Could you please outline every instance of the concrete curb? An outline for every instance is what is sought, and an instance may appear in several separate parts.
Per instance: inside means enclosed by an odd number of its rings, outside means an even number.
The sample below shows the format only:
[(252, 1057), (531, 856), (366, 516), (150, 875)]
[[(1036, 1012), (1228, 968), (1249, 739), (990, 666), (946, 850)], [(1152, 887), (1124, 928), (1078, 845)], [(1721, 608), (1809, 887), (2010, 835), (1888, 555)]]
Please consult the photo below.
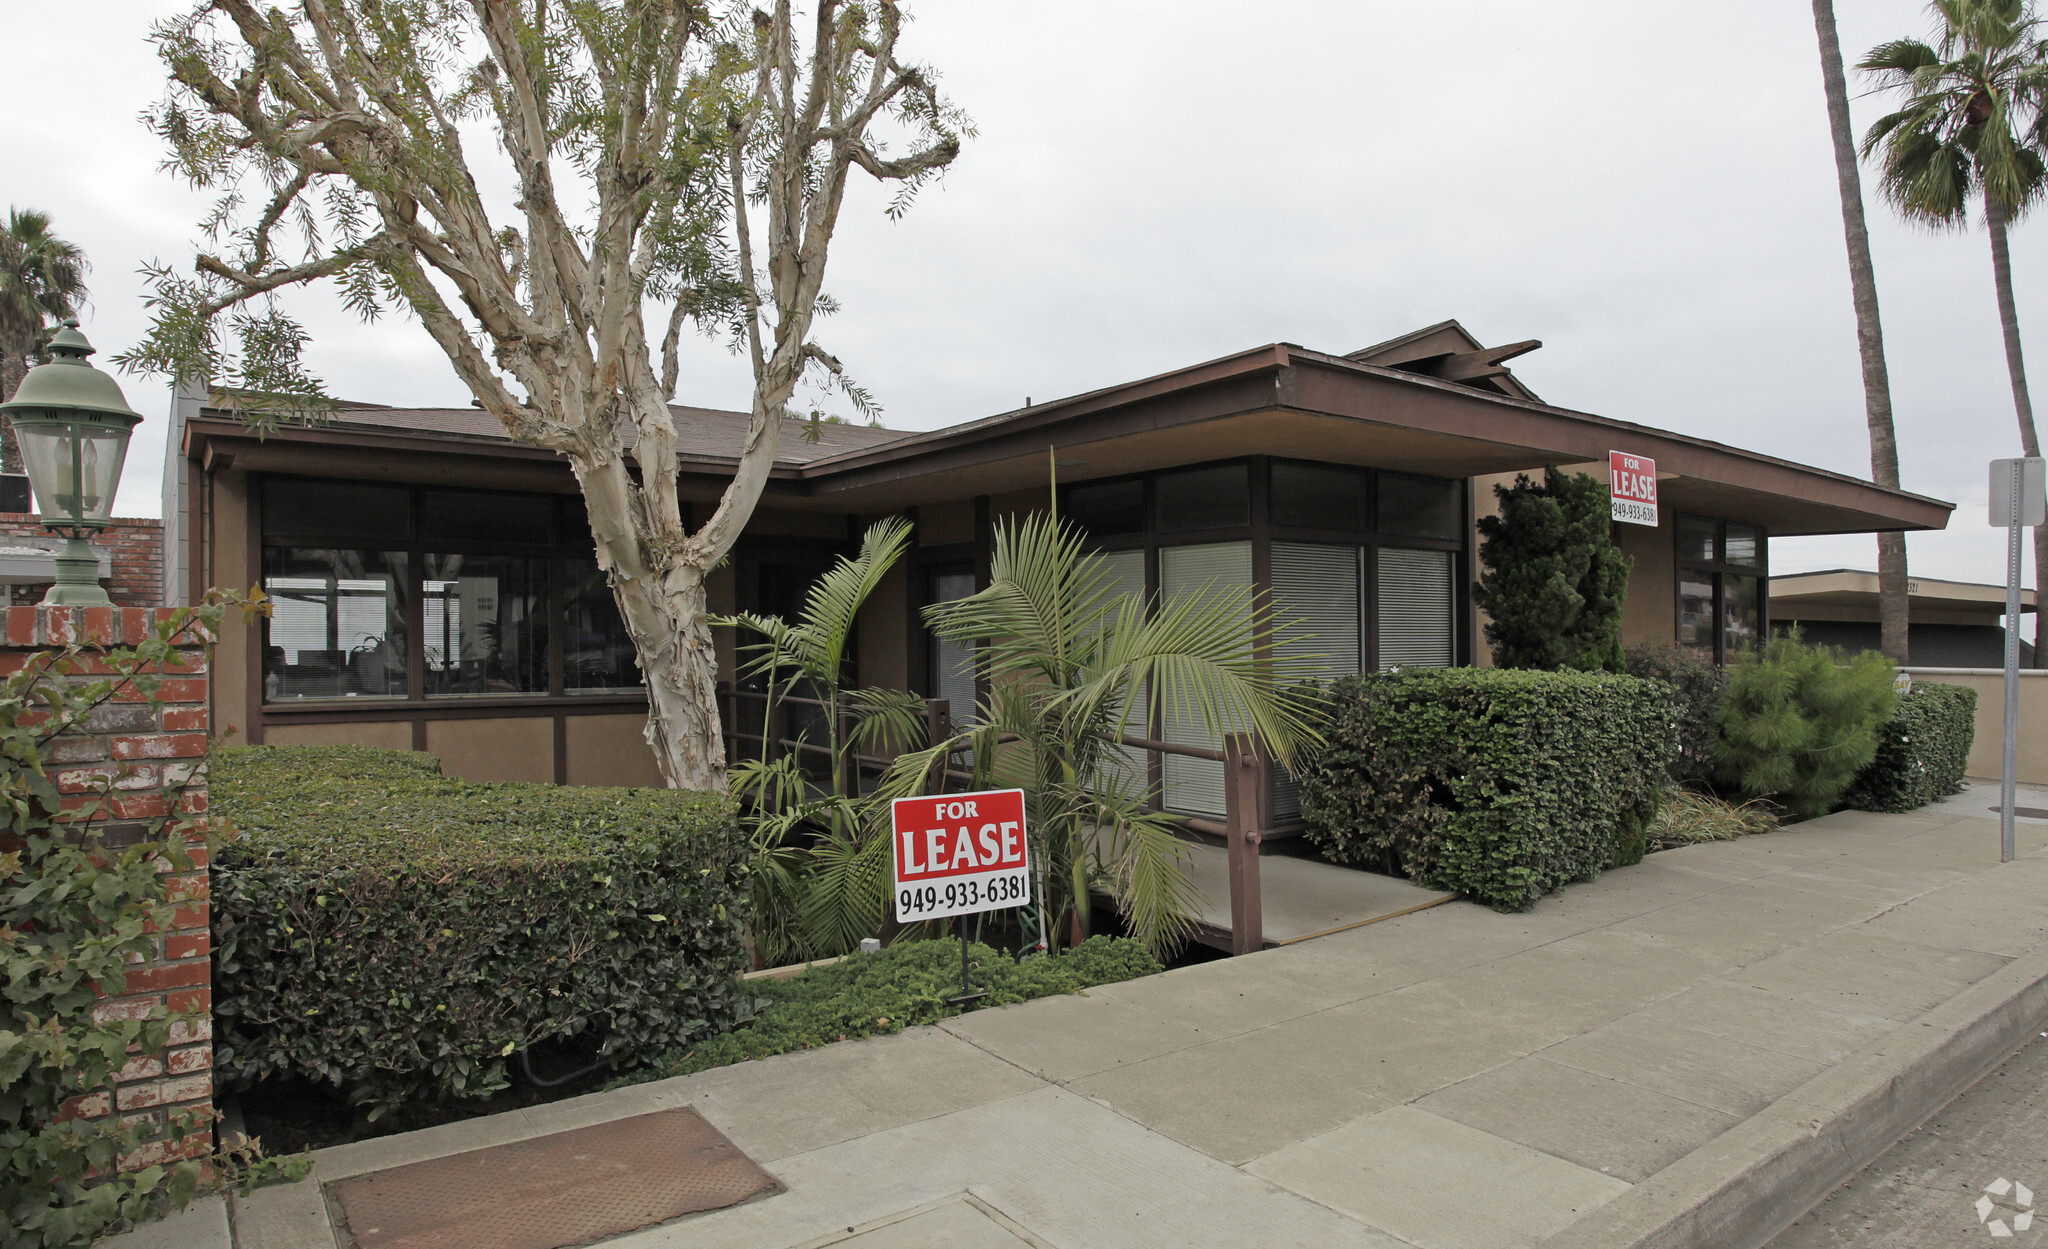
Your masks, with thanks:
[(1845, 1060), (1578, 1222), (1540, 1243), (1542, 1249), (1678, 1249), (1709, 1244), (1721, 1249), (1758, 1249), (2006, 1058), (2048, 1015), (2048, 947), (2040, 947), (1964, 990), (1887, 1039)]

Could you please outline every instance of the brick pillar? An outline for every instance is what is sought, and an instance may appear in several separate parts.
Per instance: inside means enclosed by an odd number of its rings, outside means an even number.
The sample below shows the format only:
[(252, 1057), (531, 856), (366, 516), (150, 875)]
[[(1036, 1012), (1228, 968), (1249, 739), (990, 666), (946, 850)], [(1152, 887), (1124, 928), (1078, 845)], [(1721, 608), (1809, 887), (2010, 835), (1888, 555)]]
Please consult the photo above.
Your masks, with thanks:
[[(101, 1018), (140, 1018), (156, 1005), (200, 1011), (199, 1018), (176, 1026), (163, 1050), (133, 1053), (111, 1090), (75, 1099), (73, 1116), (93, 1119), (114, 1114), (157, 1126), (147, 1142), (121, 1161), (123, 1171), (211, 1153), (211, 1134), (203, 1131), (174, 1142), (166, 1129), (172, 1116), (197, 1112), (212, 1119), (211, 984), (209, 882), (205, 847), (193, 842), (194, 870), (170, 882), (171, 897), (180, 903), (171, 929), (155, 935), (153, 957), (133, 967), (117, 993), (102, 985)], [(80, 730), (48, 742), (42, 759), (69, 810), (98, 802), (107, 776), (115, 778), (94, 828), (101, 840), (116, 848), (143, 840), (175, 802), (179, 814), (197, 814), (207, 809), (203, 758), (208, 746), (208, 665), (195, 625), (191, 647), (181, 647), (179, 661), (166, 668), (157, 710), (139, 693), (128, 689), (95, 711)], [(170, 609), (133, 607), (85, 608), (5, 607), (4, 641), (0, 641), (0, 671), (14, 672), (37, 652), (77, 642), (133, 646), (146, 638), (155, 622), (172, 614)]]

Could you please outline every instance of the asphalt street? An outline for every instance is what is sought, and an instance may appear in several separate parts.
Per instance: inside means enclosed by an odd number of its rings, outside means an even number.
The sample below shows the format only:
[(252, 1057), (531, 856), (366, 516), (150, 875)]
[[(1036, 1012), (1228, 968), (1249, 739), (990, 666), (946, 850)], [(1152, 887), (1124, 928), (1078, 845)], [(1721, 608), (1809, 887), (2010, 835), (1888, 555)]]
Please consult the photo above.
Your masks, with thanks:
[(1808, 1249), (1854, 1245), (1864, 1249), (1931, 1249), (1977, 1245), (2048, 1245), (2048, 1041), (2037, 1037), (1772, 1241), (1769, 1249)]

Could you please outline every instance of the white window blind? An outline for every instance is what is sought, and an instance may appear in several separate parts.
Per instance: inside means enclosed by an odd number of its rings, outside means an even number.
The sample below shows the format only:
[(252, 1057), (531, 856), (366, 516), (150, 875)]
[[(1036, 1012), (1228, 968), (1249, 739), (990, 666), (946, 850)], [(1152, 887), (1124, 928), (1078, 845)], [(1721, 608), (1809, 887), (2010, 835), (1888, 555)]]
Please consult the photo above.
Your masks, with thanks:
[[(976, 720), (977, 694), (972, 647), (933, 637), (933, 697), (947, 700), (953, 723), (964, 726)], [(936, 574), (932, 581), (932, 600), (936, 603), (951, 602), (971, 596), (976, 591), (975, 578), (971, 573)]]
[[(1148, 786), (1147, 760), (1145, 751), (1119, 745), (1105, 748), (1095, 784), (1134, 797), (1144, 794)], [(1135, 599), (1142, 603), (1145, 595), (1145, 553), (1142, 549), (1100, 553), (1106, 586), (1116, 598), (1109, 601), (1111, 610), (1121, 607), (1121, 599)], [(1127, 706), (1122, 731), (1128, 736), (1150, 737), (1146, 701), (1143, 691), (1134, 691)]]
[(1378, 619), (1378, 667), (1450, 667), (1454, 660), (1454, 599), (1452, 575), (1453, 556), (1449, 552), (1382, 547), (1379, 551), (1376, 592)]
[[(1252, 553), (1249, 541), (1161, 548), (1159, 552), (1162, 608), (1178, 596), (1207, 590), (1224, 592), (1252, 585)], [(1163, 806), (1170, 811), (1221, 818), (1225, 815), (1224, 768), (1220, 762), (1166, 754), (1163, 760)], [(1169, 706), (1162, 708), (1164, 740), (1172, 743), (1218, 749), (1220, 744), (1201, 722), (1184, 720)], [(1251, 621), (1243, 622), (1248, 636)]]
[[(1361, 672), (1362, 615), (1360, 598), (1362, 553), (1360, 547), (1276, 542), (1272, 546), (1271, 563), (1275, 603), (1280, 621), (1295, 621), (1295, 634), (1274, 647), (1276, 657), (1299, 661), (1298, 679), (1328, 680)], [(1300, 814), (1298, 784), (1283, 771), (1276, 777), (1273, 814), (1277, 820), (1291, 820)]]

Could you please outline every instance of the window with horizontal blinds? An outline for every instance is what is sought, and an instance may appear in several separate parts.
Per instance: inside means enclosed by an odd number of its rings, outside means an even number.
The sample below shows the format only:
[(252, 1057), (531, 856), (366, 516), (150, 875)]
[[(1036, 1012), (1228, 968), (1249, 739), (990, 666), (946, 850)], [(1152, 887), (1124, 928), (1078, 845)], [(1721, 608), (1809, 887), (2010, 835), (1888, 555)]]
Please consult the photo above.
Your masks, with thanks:
[[(1094, 784), (1133, 797), (1144, 794), (1148, 787), (1147, 757), (1145, 751), (1113, 744), (1104, 749)], [(1142, 605), (1145, 595), (1145, 553), (1142, 549), (1101, 553), (1105, 588), (1117, 597), (1106, 604), (1111, 610), (1121, 606), (1120, 599), (1135, 599)], [(1126, 708), (1123, 729), (1125, 736), (1150, 737), (1146, 700), (1142, 691), (1134, 691)]]
[[(1249, 541), (1160, 548), (1159, 553), (1161, 606), (1170, 604), (1176, 597), (1203, 592), (1225, 592), (1252, 585), (1252, 550)], [(1221, 818), (1225, 813), (1225, 776), (1222, 762), (1166, 754), (1163, 759), (1163, 806), (1170, 811)], [(1164, 740), (1176, 744), (1219, 749), (1220, 743), (1198, 719), (1182, 718), (1171, 705), (1162, 707)]]
[[(949, 701), (949, 714), (955, 724), (966, 725), (976, 719), (977, 691), (972, 647), (945, 640), (934, 635), (932, 639), (932, 697)], [(969, 597), (977, 590), (973, 573), (937, 573), (932, 576), (930, 600), (934, 603), (950, 602)]]
[[(1341, 676), (1358, 676), (1365, 624), (1358, 599), (1362, 553), (1358, 547), (1331, 547), (1317, 543), (1274, 543), (1274, 606), (1282, 627), (1293, 627), (1274, 649), (1274, 656), (1297, 664), (1285, 680), (1332, 680)], [(1292, 819), (1300, 814), (1300, 786), (1284, 771), (1274, 778), (1274, 818)]]
[(1455, 650), (1455, 599), (1452, 574), (1453, 556), (1451, 552), (1382, 547), (1377, 554), (1376, 592), (1378, 629), (1378, 667), (1383, 670), (1395, 667), (1447, 667), (1453, 665)]
[[(1274, 542), (1271, 549), (1271, 568), (1277, 618), (1284, 625), (1292, 622), (1291, 632), (1273, 648), (1277, 658), (1297, 661), (1291, 679), (1328, 680), (1361, 672), (1362, 616), (1360, 599), (1362, 551), (1358, 546)], [(1299, 815), (1299, 786), (1283, 772), (1276, 776), (1273, 813), (1277, 819), (1290, 820)]]

